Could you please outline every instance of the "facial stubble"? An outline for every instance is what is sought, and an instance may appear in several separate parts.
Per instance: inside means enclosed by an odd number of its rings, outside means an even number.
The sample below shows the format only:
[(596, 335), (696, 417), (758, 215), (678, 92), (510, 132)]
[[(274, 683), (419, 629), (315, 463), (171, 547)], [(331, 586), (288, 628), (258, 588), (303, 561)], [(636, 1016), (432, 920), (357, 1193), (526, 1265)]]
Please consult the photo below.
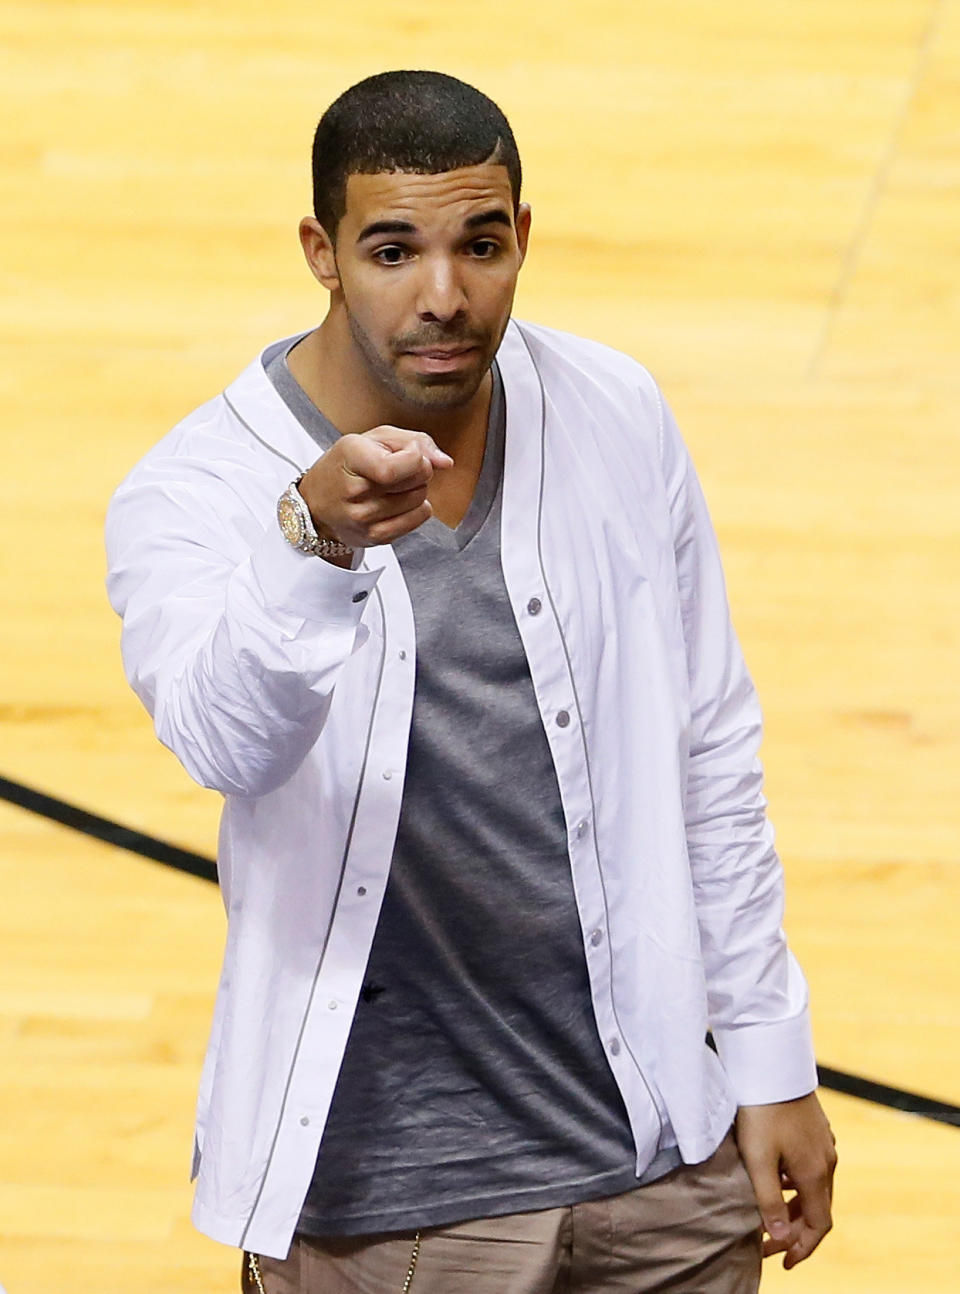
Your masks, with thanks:
[[(432, 413), (461, 408), (472, 400), (490, 368), (493, 358), (493, 353), (476, 373), (463, 377), (442, 373), (425, 373), (405, 382), (390, 361), (381, 354), (350, 308), (341, 278), (344, 308), (352, 339), (374, 383), (386, 392), (391, 400), (423, 413)], [(488, 339), (453, 329), (439, 331), (435, 329), (418, 336), (391, 340), (391, 353), (400, 355), (407, 347), (425, 348), (433, 344), (448, 345), (462, 342), (482, 350), (488, 350)]]

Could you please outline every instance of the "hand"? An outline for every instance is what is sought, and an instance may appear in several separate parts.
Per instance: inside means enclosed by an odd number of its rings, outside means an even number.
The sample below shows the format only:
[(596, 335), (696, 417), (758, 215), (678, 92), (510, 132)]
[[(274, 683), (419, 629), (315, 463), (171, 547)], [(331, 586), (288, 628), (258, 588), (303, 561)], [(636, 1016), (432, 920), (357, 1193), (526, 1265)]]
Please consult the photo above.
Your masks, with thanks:
[[(740, 1107), (734, 1126), (740, 1153), (752, 1183), (767, 1235), (763, 1245), (763, 1257), (784, 1252), (783, 1267), (788, 1270), (809, 1256), (832, 1227), (831, 1208), (833, 1176), (837, 1161), (835, 1139), (815, 1093), (799, 1099), (776, 1104)], [(789, 1201), (784, 1198), (784, 1191), (797, 1192)]]
[(343, 435), (304, 475), (298, 488), (311, 513), (319, 534), (328, 533), (354, 549), (389, 543), (421, 525), (433, 514), (426, 491), (434, 470), (450, 467), (453, 461), (427, 434), (385, 425), (361, 434)]

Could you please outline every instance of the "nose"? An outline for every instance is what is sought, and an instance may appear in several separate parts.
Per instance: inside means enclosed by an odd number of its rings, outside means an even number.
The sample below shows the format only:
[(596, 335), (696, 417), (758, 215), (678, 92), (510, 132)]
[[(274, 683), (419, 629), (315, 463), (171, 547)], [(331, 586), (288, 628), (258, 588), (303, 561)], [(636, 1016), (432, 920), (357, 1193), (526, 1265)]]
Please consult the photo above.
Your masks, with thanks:
[(449, 256), (424, 257), (417, 306), (419, 318), (424, 322), (436, 322), (447, 324), (466, 309), (466, 294), (454, 261)]

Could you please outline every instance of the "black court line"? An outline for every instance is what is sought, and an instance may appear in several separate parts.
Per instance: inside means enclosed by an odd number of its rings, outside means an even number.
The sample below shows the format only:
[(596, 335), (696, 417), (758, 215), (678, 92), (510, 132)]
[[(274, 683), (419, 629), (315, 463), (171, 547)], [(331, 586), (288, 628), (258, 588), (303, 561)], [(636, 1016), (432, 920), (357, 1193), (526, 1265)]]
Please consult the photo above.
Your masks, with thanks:
[(88, 812), (68, 803), (0, 776), (0, 798), (29, 811), (110, 844), (207, 880), (217, 882), (217, 871), (214, 861), (206, 857), (178, 847), (95, 814)]
[(821, 1085), (826, 1088), (907, 1113), (913, 1114), (956, 1127), (960, 1127), (960, 1106), (926, 1097), (829, 1067), (818, 1065), (818, 1073)]
[[(0, 799), (107, 843), (172, 867), (178, 870), (213, 882), (217, 880), (216, 864), (213, 860), (132, 829), (6, 778), (0, 775)], [(873, 1103), (960, 1128), (960, 1106), (910, 1092), (843, 1071), (820, 1065), (817, 1070), (822, 1087)]]

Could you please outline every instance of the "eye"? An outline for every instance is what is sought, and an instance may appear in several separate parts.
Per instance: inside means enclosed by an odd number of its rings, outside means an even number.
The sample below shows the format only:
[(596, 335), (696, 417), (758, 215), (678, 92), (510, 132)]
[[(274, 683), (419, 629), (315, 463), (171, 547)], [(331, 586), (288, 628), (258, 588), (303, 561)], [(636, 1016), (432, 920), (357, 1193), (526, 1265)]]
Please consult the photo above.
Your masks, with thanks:
[(471, 245), (471, 250), (474, 256), (479, 259), (487, 259), (491, 258), (497, 254), (499, 250), (499, 244), (493, 239), (485, 238), (476, 240)]
[(377, 249), (373, 254), (373, 258), (381, 264), (386, 265), (397, 265), (401, 263), (406, 255), (406, 249), (397, 245), (389, 245)]

